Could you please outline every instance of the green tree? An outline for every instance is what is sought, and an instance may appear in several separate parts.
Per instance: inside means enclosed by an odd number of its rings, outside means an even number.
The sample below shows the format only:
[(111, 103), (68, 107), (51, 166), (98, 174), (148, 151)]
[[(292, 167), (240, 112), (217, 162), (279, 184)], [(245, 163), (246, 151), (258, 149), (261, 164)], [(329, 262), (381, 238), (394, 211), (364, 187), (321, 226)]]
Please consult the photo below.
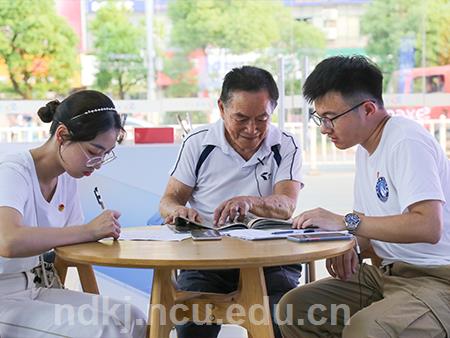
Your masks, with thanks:
[(290, 8), (284, 6), (281, 0), (249, 0), (245, 1), (239, 0), (175, 0), (169, 3), (169, 16), (172, 22), (172, 41), (174, 45), (186, 51), (191, 51), (197, 49), (207, 50), (207, 47), (221, 48), (232, 54), (241, 54), (258, 51), (261, 56), (257, 62), (262, 66), (266, 66), (273, 70), (274, 62), (279, 54), (295, 56), (316, 53), (325, 47), (325, 38), (322, 32), (308, 23), (296, 21), (293, 16)]
[(450, 33), (448, 28), (450, 24), (450, 4), (448, 0), (432, 0), (428, 1), (412, 0), (373, 0), (362, 20), (362, 31), (369, 36), (367, 50), (368, 54), (375, 56), (377, 62), (386, 74), (387, 83), (392, 72), (399, 67), (399, 51), (404, 41), (410, 39), (412, 42), (415, 55), (416, 66), (422, 66), (423, 40), (423, 31), (425, 27), (425, 61), (427, 66), (440, 65), (450, 63)]
[[(434, 0), (432, 1), (422, 2), (422, 8), (425, 16), (426, 44), (425, 58), (428, 66), (450, 64), (450, 0)], [(422, 37), (420, 33), (417, 38), (418, 53), (417, 56), (418, 63), (419, 65), (422, 58)]]
[(95, 54), (99, 62), (99, 71), (96, 77), (97, 86), (103, 90), (109, 89), (121, 99), (125, 99), (125, 94), (140, 86), (144, 86), (146, 82), (146, 65), (144, 60), (145, 32), (145, 28), (143, 22), (133, 24), (129, 16), (129, 12), (117, 2), (110, 1), (100, 8), (90, 25), (94, 38)]
[(296, 20), (293, 15), (292, 11), (287, 7), (281, 7), (275, 11), (273, 15), (280, 32), (280, 39), (274, 41), (273, 46), (277, 51), (279, 53), (287, 54), (310, 55), (321, 55), (326, 46), (326, 40), (323, 32), (308, 22)]
[[(285, 7), (281, 1), (277, 0), (253, 1), (231, 0), (224, 1), (220, 0), (175, 0), (169, 3), (169, 16), (173, 23), (172, 36), (172, 41), (176, 45), (187, 50), (193, 50), (199, 48), (213, 47), (224, 48), (235, 54), (239, 54), (268, 48), (276, 46), (281, 47), (285, 46), (284, 40), (289, 33), (294, 35), (294, 42), (300, 42), (301, 47), (318, 47), (325, 41), (321, 32), (307, 23), (295, 21), (289, 8)], [(290, 42), (292, 37), (288, 37)]]
[(206, 0), (201, 1), (191, 0), (176, 0), (169, 3), (168, 14), (172, 22), (172, 41), (175, 45), (188, 51), (199, 48), (204, 49), (211, 43), (224, 38), (224, 27), (223, 14), (226, 10), (228, 1)]
[(286, 10), (283, 4), (279, 1), (268, 0), (264, 1), (252, 1), (230, 0), (224, 13), (222, 25), (224, 25), (224, 38), (213, 42), (218, 47), (228, 49), (231, 53), (238, 54), (259, 50), (263, 50), (272, 46), (275, 42), (280, 40), (281, 32), (278, 14)]
[(192, 76), (190, 73), (192, 69), (192, 64), (189, 60), (188, 55), (182, 52), (177, 51), (172, 57), (166, 58), (164, 65), (163, 71), (168, 77), (172, 79), (174, 83), (168, 86), (165, 90), (165, 95), (168, 97), (193, 97), (197, 95), (198, 89), (198, 83), (196, 77)]
[(57, 15), (53, 0), (17, 0), (13, 1), (1, 1), (0, 10), (0, 59), (5, 63), (11, 85), (15, 93), (25, 99), (44, 97), (49, 90), (61, 94), (70, 88), (70, 81), (77, 67), (76, 58), (76, 35), (64, 19)]
[(386, 74), (386, 81), (388, 81), (390, 74), (397, 68), (399, 63), (399, 50), (402, 39), (409, 39), (417, 36), (420, 25), (420, 0), (374, 0), (370, 5), (362, 19), (362, 31), (369, 36), (367, 50), (368, 54), (375, 57), (377, 62)]
[(277, 69), (278, 58), (279, 54), (285, 56), (285, 93), (288, 95), (299, 95), (301, 92), (301, 61), (305, 56), (309, 56), (311, 64), (322, 58), (326, 47), (326, 41), (324, 33), (308, 22), (295, 20), (290, 9), (285, 7), (276, 12), (277, 18), (277, 24), (280, 28), (281, 38), (273, 43), (272, 47), (258, 60), (258, 64), (270, 69)]

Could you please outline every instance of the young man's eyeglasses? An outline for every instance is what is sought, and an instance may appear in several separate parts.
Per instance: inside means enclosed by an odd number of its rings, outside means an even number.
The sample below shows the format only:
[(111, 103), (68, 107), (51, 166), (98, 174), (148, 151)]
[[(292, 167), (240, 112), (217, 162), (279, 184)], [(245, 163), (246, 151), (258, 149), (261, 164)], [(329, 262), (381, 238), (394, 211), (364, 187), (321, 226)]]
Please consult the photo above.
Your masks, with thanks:
[(362, 105), (367, 102), (370, 102), (375, 103), (375, 101), (373, 100), (365, 100), (354, 106), (342, 113), (337, 115), (332, 118), (324, 117), (319, 116), (316, 111), (313, 111), (310, 115), (310, 117), (314, 122), (319, 127), (323, 125), (326, 128), (330, 129), (334, 128), (334, 126), (333, 121), (342, 116), (354, 110)]
[(112, 161), (118, 157), (115, 154), (112, 150), (108, 153), (103, 154), (102, 156), (98, 156), (90, 157), (83, 148), (80, 143), (77, 143), (82, 151), (86, 157), (88, 159), (86, 163), (86, 167), (95, 167), (100, 165), (104, 165)]

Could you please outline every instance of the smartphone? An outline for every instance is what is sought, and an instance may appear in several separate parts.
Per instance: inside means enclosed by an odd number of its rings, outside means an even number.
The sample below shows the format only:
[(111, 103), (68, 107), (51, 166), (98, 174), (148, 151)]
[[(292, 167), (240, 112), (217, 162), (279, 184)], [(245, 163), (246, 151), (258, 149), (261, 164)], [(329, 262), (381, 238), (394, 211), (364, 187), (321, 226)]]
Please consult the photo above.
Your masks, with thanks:
[(287, 238), (288, 240), (298, 242), (311, 242), (322, 241), (339, 240), (343, 240), (352, 239), (353, 235), (344, 233), (332, 233), (328, 234), (324, 233), (318, 234), (311, 233), (309, 234), (299, 234), (289, 235)]
[(192, 239), (195, 241), (214, 240), (220, 240), (222, 239), (222, 235), (216, 230), (192, 230), (191, 233)]
[(185, 218), (178, 215), (175, 219), (175, 224), (168, 224), (169, 228), (176, 233), (188, 233), (192, 230), (203, 229), (200, 225)]

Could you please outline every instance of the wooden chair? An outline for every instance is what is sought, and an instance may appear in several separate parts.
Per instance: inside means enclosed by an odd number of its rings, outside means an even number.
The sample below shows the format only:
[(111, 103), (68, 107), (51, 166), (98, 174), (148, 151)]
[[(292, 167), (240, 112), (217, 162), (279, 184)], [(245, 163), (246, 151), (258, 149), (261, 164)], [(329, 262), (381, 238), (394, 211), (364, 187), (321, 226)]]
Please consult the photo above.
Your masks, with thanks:
[(316, 280), (316, 272), (315, 261), (313, 261), (305, 263), (305, 268), (304, 272), (305, 280), (305, 284), (313, 282)]

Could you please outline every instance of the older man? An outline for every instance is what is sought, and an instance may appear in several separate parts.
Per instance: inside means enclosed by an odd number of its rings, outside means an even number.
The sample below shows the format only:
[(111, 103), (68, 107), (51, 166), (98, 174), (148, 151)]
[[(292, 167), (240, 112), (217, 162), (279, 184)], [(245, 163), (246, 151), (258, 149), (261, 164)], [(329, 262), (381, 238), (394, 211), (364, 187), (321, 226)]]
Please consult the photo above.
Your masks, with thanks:
[[(213, 124), (196, 129), (187, 136), (183, 143), (160, 205), (161, 216), (166, 217), (166, 223), (173, 223), (175, 216), (183, 216), (195, 221), (210, 221), (220, 225), (237, 217), (241, 219), (249, 213), (264, 217), (287, 219), (291, 217), (296, 205), (297, 197), (302, 184), (300, 177), (301, 155), (298, 143), (291, 134), (281, 131), (270, 123), (271, 115), (276, 106), (279, 94), (275, 81), (270, 73), (260, 68), (246, 66), (231, 70), (225, 77), (220, 98), (218, 104), (222, 119)], [(236, 290), (239, 277), (239, 270), (195, 271), (181, 271), (177, 283), (182, 290), (227, 293)], [(275, 305), (284, 293), (297, 286), (300, 275), (300, 266), (293, 265), (267, 268), (265, 274), (270, 303)], [(217, 325), (199, 325), (189, 323), (177, 327), (178, 337), (183, 338), (217, 337), (221, 327)], [(276, 326), (276, 336), (281, 336)]]

